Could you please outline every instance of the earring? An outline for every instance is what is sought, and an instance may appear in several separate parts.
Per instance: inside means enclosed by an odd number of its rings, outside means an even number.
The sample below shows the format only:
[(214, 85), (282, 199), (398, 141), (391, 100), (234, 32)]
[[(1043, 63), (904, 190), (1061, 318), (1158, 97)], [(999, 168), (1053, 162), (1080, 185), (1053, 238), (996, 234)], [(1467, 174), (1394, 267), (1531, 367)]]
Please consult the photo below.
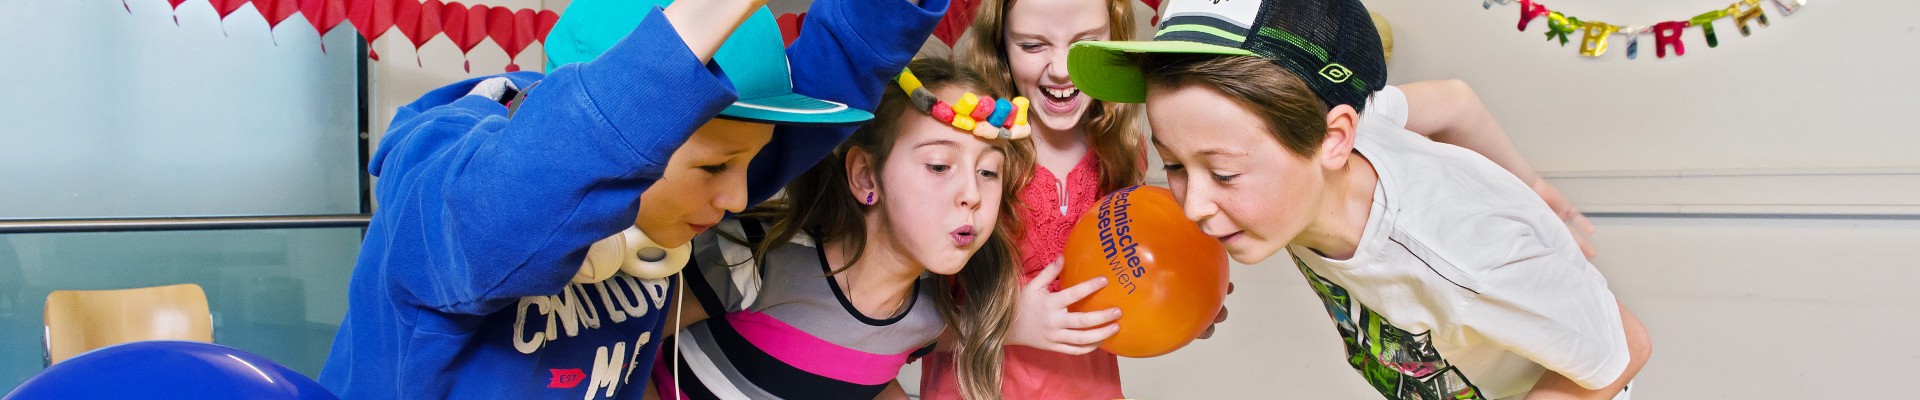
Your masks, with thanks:
[(876, 200), (874, 192), (869, 192), (864, 200), (864, 204), (870, 206), (874, 204)]

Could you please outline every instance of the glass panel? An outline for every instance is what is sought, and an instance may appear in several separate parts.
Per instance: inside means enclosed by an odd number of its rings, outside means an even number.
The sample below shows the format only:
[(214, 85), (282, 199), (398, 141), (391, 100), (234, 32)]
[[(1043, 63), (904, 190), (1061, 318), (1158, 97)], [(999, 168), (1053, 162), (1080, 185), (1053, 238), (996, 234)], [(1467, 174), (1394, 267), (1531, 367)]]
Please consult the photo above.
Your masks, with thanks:
[(305, 20), (294, 17), (270, 31), (260, 14), (243, 6), (222, 23), (208, 2), (184, 2), (177, 11), (158, 1), (105, 1), (0, 1), (0, 77), (5, 77), (0, 106), (0, 218), (54, 218), (355, 213), (359, 211), (358, 116), (357, 33), (344, 23), (322, 40)]
[(200, 284), (208, 297), (216, 342), (259, 354), (311, 376), (317, 376), (346, 309), (347, 285), (363, 232), (357, 228), (322, 229), (0, 235), (0, 344), (0, 379), (1, 394), (43, 370), (43, 305), (51, 290), (115, 289), (187, 283)]

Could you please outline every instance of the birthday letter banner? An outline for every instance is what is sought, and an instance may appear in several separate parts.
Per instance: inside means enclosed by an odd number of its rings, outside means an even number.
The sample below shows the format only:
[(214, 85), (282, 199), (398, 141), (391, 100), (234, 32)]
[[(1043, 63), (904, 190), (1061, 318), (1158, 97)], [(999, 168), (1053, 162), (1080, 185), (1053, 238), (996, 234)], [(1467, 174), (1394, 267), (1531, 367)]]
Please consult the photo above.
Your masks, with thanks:
[[(1657, 57), (1665, 58), (1670, 51), (1677, 57), (1685, 54), (1686, 48), (1681, 38), (1687, 28), (1700, 28), (1709, 47), (1718, 47), (1719, 41), (1713, 23), (1723, 19), (1732, 19), (1742, 37), (1751, 35), (1750, 22), (1764, 28), (1770, 24), (1760, 0), (1740, 0), (1720, 9), (1711, 10), (1686, 19), (1666, 21), (1650, 24), (1621, 26), (1599, 21), (1588, 21), (1550, 9), (1545, 5), (1532, 0), (1483, 0), (1483, 8), (1491, 9), (1494, 4), (1509, 5), (1517, 2), (1520, 8), (1518, 29), (1524, 32), (1532, 21), (1544, 17), (1547, 21), (1546, 40), (1559, 42), (1563, 47), (1571, 41), (1570, 36), (1577, 32), (1581, 34), (1579, 53), (1587, 57), (1600, 57), (1609, 49), (1608, 40), (1615, 35), (1625, 36), (1627, 41), (1626, 58), (1637, 59), (1640, 35), (1653, 32)], [(1789, 16), (1805, 5), (1805, 0), (1770, 0), (1783, 16)]]

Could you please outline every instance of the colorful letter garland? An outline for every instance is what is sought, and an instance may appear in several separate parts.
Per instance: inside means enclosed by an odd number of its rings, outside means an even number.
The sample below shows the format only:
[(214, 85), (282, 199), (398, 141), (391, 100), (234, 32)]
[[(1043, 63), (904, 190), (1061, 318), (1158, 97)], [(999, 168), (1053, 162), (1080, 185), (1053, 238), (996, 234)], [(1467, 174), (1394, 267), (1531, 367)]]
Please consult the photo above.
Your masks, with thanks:
[[(1534, 0), (1517, 0), (1519, 4), (1519, 30), (1524, 32), (1533, 20), (1544, 17), (1548, 20), (1547, 41), (1557, 41), (1564, 47), (1570, 40), (1569, 35), (1580, 31), (1582, 35), (1579, 51), (1582, 56), (1599, 57), (1609, 49), (1607, 41), (1613, 35), (1624, 35), (1628, 40), (1626, 55), (1627, 59), (1637, 59), (1640, 35), (1650, 31), (1654, 33), (1657, 58), (1666, 58), (1670, 48), (1676, 57), (1685, 54), (1685, 45), (1680, 38), (1686, 28), (1699, 26), (1709, 47), (1718, 47), (1719, 39), (1712, 23), (1718, 20), (1732, 18), (1742, 36), (1750, 36), (1749, 21), (1766, 28), (1769, 24), (1760, 0), (1739, 0), (1723, 8), (1708, 11), (1687, 19), (1661, 22), (1649, 25), (1619, 26), (1597, 21), (1588, 21), (1552, 10)], [(1790, 16), (1805, 4), (1805, 0), (1770, 0), (1784, 16)], [(1491, 9), (1494, 4), (1512, 5), (1516, 0), (1483, 0), (1483, 8)]]

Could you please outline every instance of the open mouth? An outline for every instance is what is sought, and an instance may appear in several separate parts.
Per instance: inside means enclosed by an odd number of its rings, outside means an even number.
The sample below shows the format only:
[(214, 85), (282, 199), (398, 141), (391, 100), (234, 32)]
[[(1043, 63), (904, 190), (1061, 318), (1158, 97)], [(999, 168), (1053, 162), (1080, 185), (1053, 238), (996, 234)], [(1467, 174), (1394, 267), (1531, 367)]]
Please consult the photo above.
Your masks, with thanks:
[(1070, 87), (1058, 88), (1043, 88), (1043, 92), (1049, 100), (1064, 101), (1070, 100), (1079, 93), (1076, 87)]
[(966, 246), (974, 242), (976, 238), (973, 225), (964, 225), (950, 232), (950, 236), (957, 246)]
[(1043, 101), (1042, 106), (1051, 113), (1060, 114), (1071, 112), (1080, 93), (1076, 86), (1042, 86), (1041, 89)]

